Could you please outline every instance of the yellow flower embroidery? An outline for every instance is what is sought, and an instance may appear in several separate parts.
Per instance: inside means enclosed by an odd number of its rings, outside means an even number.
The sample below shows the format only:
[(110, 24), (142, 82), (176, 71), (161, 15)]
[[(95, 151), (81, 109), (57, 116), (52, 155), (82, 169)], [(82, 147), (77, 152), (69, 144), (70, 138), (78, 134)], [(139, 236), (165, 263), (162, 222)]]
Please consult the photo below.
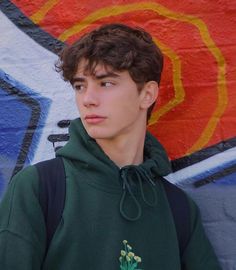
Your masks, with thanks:
[(121, 256), (126, 256), (126, 252), (123, 250), (121, 250)]
[(132, 252), (130, 252), (129, 251), (128, 256), (132, 258), (133, 257), (136, 255)]
[(141, 262), (141, 258), (138, 256), (134, 256), (134, 260), (140, 263)]
[(143, 270), (137, 268), (139, 262), (140, 263), (142, 262), (141, 257), (137, 256), (134, 252), (131, 252), (132, 248), (128, 243), (128, 241), (127, 240), (123, 240), (124, 248), (124, 250), (121, 250), (121, 256), (119, 257), (120, 265), (120, 270)]

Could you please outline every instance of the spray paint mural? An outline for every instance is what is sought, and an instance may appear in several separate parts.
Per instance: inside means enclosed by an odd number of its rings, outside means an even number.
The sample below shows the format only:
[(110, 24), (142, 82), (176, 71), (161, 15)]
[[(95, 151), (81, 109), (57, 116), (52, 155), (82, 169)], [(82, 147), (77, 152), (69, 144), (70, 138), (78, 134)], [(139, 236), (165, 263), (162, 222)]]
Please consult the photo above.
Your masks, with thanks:
[(54, 151), (68, 140), (67, 128), (71, 119), (78, 116), (72, 91), (69, 85), (64, 82), (54, 70), (54, 64), (57, 59), (57, 54), (65, 44), (70, 44), (85, 32), (103, 23), (112, 22), (121, 22), (142, 27), (149, 31), (164, 53), (165, 63), (159, 98), (149, 125), (149, 130), (160, 140), (167, 150), (173, 166), (173, 172), (168, 179), (187, 191), (201, 208), (204, 225), (224, 269), (236, 270), (236, 246), (233, 238), (236, 234), (236, 212), (233, 206), (236, 198), (236, 57), (234, 53), (236, 46), (236, 36), (234, 32), (236, 20), (236, 5), (233, 0), (217, 1), (172, 1), (168, 0), (144, 1), (103, 0), (95, 3), (91, 0), (82, 1), (70, 0), (38, 0), (34, 1), (18, 0), (11, 1), (1, 0), (0, 5), (0, 30), (1, 34), (0, 45), (0, 170), (0, 199), (11, 176), (25, 166), (54, 156)]

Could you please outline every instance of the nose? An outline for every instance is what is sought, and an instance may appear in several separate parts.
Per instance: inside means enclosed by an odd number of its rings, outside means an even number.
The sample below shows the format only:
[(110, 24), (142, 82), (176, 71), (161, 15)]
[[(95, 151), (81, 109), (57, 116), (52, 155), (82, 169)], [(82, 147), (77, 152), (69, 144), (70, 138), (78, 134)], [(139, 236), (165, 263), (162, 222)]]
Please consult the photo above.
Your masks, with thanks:
[(96, 85), (92, 84), (88, 84), (90, 85), (87, 85), (87, 87), (83, 97), (83, 105), (86, 107), (94, 106), (98, 106), (99, 102), (99, 98), (97, 89)]

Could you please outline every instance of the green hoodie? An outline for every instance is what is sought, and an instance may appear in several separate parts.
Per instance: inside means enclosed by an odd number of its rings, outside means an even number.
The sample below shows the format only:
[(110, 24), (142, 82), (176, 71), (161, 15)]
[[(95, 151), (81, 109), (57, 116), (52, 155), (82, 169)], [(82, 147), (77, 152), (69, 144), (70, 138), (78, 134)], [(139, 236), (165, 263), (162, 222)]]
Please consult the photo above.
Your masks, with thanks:
[[(16, 175), (12, 180), (0, 206), (0, 262), (1, 270), (94, 270), (133, 270), (137, 269), (150, 270), (181, 270), (175, 226), (162, 183), (158, 179), (158, 175), (167, 175), (170, 171), (170, 164), (163, 148), (154, 137), (147, 133), (145, 141), (144, 160), (143, 164), (137, 166), (132, 165), (119, 168), (87, 134), (80, 120), (76, 118), (70, 126), (70, 141), (57, 152), (57, 156), (63, 157), (66, 174), (66, 200), (62, 219), (55, 233), (48, 251), (45, 257), (46, 231), (42, 211), (38, 201), (38, 178), (35, 166), (30, 166)], [(205, 235), (201, 223), (198, 209), (190, 198), (189, 203), (191, 211), (191, 237), (183, 256), (187, 270), (220, 270), (219, 266), (211, 246)]]

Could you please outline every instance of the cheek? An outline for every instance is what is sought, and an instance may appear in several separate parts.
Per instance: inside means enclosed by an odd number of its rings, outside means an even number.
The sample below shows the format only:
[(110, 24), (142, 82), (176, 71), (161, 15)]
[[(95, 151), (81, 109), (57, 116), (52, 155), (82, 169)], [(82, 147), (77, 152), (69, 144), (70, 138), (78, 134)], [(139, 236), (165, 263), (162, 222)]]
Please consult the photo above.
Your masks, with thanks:
[(78, 110), (80, 111), (80, 106), (77, 100), (76, 101), (76, 105)]
[(81, 98), (78, 98), (77, 94), (76, 96), (75, 94), (75, 99), (76, 105), (79, 111), (83, 110), (82, 109), (82, 105)]
[(137, 105), (136, 104), (132, 104), (132, 101), (128, 102), (126, 101), (124, 102), (123, 100), (122, 104), (120, 104), (115, 107), (114, 106), (112, 107), (113, 113), (112, 113), (114, 117), (115, 123), (121, 123), (125, 124), (133, 122), (137, 117), (139, 113), (139, 109)]
[(134, 95), (130, 95), (122, 99), (120, 105), (120, 109), (122, 110), (123, 114), (127, 114), (127, 117), (130, 114), (134, 114), (138, 112), (140, 108), (140, 103), (138, 97)]

